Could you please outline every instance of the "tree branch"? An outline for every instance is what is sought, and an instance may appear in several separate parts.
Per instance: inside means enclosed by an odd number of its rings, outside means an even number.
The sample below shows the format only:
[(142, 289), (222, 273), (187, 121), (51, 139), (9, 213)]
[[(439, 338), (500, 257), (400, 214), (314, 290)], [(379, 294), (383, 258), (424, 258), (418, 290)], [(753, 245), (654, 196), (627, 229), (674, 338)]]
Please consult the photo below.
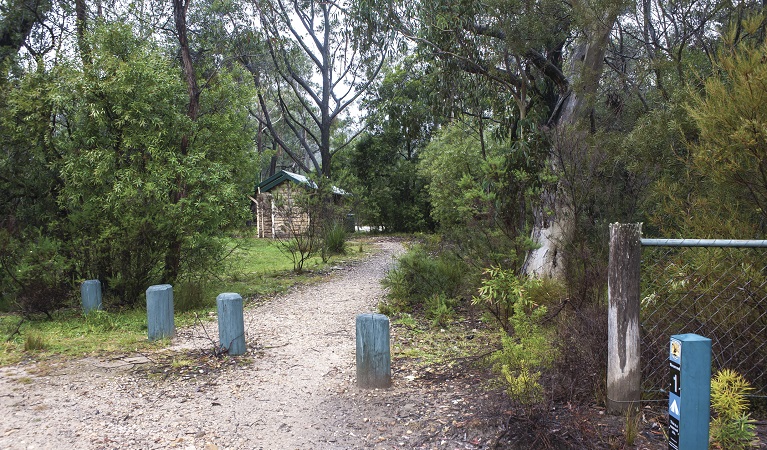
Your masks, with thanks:
[(280, 136), (274, 127), (264, 98), (262, 93), (258, 93), (258, 97), (262, 112), (264, 113), (264, 123), (270, 132), (271, 136), (275, 141), (290, 157), (303, 170), (308, 173), (310, 170), (302, 160), (298, 158)]

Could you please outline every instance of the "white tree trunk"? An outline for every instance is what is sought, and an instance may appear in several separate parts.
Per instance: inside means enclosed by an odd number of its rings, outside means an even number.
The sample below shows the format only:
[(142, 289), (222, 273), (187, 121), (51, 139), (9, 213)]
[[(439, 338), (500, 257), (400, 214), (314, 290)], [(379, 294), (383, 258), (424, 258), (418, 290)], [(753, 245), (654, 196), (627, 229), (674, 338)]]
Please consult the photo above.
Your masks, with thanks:
[(549, 217), (541, 221), (540, 225), (536, 224), (533, 230), (531, 238), (538, 247), (528, 252), (523, 268), (523, 273), (529, 276), (537, 278), (545, 278), (562, 279), (565, 274), (565, 254), (564, 247), (571, 238), (574, 230), (574, 218), (569, 207), (563, 204), (555, 209), (556, 217)]
[[(573, 145), (583, 145), (588, 123), (599, 84), (610, 34), (619, 9), (615, 6), (602, 14), (601, 20), (593, 20), (594, 25), (588, 30), (572, 56), (572, 62), (570, 68), (570, 90), (563, 95), (558, 108), (559, 114), (553, 127), (555, 139), (553, 143), (550, 160), (551, 169), (554, 174), (561, 174), (561, 168), (556, 146)], [(529, 251), (522, 270), (525, 275), (539, 278), (543, 277), (562, 279), (565, 273), (567, 255), (565, 249), (567, 245), (572, 239), (575, 228), (576, 218), (573, 213), (572, 201), (563, 186), (568, 180), (560, 180), (554, 190), (545, 194), (540, 209), (535, 215), (535, 221), (531, 237), (537, 248)]]

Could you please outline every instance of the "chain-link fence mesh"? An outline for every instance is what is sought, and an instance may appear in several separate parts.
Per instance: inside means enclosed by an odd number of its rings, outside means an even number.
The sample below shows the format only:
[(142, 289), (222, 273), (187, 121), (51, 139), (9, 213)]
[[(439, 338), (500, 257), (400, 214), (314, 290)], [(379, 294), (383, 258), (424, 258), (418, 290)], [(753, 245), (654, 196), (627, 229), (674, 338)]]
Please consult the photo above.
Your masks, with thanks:
[(712, 374), (725, 367), (736, 370), (747, 378), (755, 389), (754, 395), (767, 396), (767, 248), (673, 247), (643, 247), (641, 273), (642, 286), (640, 315), (642, 340), (642, 386), (645, 396), (667, 395), (669, 377), (668, 372), (669, 338), (673, 334), (695, 333), (712, 339)]

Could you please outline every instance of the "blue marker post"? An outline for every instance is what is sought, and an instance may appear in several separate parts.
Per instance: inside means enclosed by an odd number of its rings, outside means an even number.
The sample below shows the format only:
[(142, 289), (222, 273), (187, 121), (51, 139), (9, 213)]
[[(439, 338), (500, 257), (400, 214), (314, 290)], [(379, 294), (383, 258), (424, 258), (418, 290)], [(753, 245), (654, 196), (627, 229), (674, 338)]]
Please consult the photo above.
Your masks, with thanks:
[(244, 354), (246, 350), (246, 345), (244, 329), (243, 299), (238, 293), (223, 293), (217, 296), (217, 303), (219, 336), (220, 346), (226, 350), (228, 354), (234, 356)]
[(389, 318), (383, 314), (367, 313), (356, 315), (356, 370), (358, 386), (362, 388), (388, 388), (391, 384), (391, 364)]
[(146, 291), (147, 311), (148, 339), (152, 341), (159, 339), (173, 337), (175, 331), (174, 322), (173, 291), (172, 286), (168, 284), (150, 286)]
[(101, 284), (99, 280), (85, 280), (81, 286), (81, 298), (83, 313), (87, 315), (89, 313), (94, 310), (102, 310), (102, 295)]
[(671, 381), (669, 392), (669, 450), (690, 450), (707, 449), (709, 444), (710, 397), (711, 375), (711, 339), (694, 334), (671, 335), (669, 360)]

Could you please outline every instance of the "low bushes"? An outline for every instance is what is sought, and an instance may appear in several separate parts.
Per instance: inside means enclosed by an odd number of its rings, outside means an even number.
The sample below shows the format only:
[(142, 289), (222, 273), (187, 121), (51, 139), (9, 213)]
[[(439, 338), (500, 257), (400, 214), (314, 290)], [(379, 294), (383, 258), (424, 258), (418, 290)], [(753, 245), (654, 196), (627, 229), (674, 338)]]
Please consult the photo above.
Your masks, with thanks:
[(338, 221), (333, 221), (322, 229), (322, 245), (321, 250), (323, 262), (327, 262), (332, 255), (341, 255), (346, 254), (346, 249), (345, 247), (347, 236), (346, 230), (342, 222)]
[[(496, 375), (496, 381), (502, 385), (513, 401), (531, 411), (555, 401), (592, 401), (604, 392), (606, 314), (600, 302), (573, 300), (567, 285), (548, 279), (534, 279), (518, 276), (514, 270), (497, 266), (484, 270), (478, 285), (474, 282), (478, 277), (475, 270), (449, 252), (436, 253), (420, 243), (403, 255), (385, 279), (385, 285), (389, 288), (388, 301), (379, 304), (379, 311), (388, 315), (397, 315), (406, 312), (420, 315), (434, 327), (447, 328), (456, 321), (472, 320), (478, 316), (490, 327), (502, 330), (496, 351), (492, 351), (486, 361)], [(470, 298), (471, 302), (461, 301)]]
[[(399, 259), (394, 269), (389, 272), (384, 280), (384, 284), (389, 290), (389, 304), (383, 306), (391, 311), (411, 312), (414, 308), (422, 308), (429, 302), (435, 303), (434, 297), (441, 300), (444, 306), (446, 299), (456, 299), (461, 297), (468, 271), (466, 264), (461, 260), (448, 253), (441, 253), (436, 255), (427, 251), (423, 245), (415, 245), (404, 255)], [(434, 305), (431, 309), (439, 309), (440, 305)]]
[(714, 376), (711, 383), (711, 407), (714, 412), (715, 416), (711, 422), (711, 429), (710, 436), (712, 448), (737, 450), (753, 448), (753, 444), (756, 439), (756, 427), (748, 412), (748, 401), (746, 396), (754, 390), (745, 378), (733, 370), (723, 369)]

